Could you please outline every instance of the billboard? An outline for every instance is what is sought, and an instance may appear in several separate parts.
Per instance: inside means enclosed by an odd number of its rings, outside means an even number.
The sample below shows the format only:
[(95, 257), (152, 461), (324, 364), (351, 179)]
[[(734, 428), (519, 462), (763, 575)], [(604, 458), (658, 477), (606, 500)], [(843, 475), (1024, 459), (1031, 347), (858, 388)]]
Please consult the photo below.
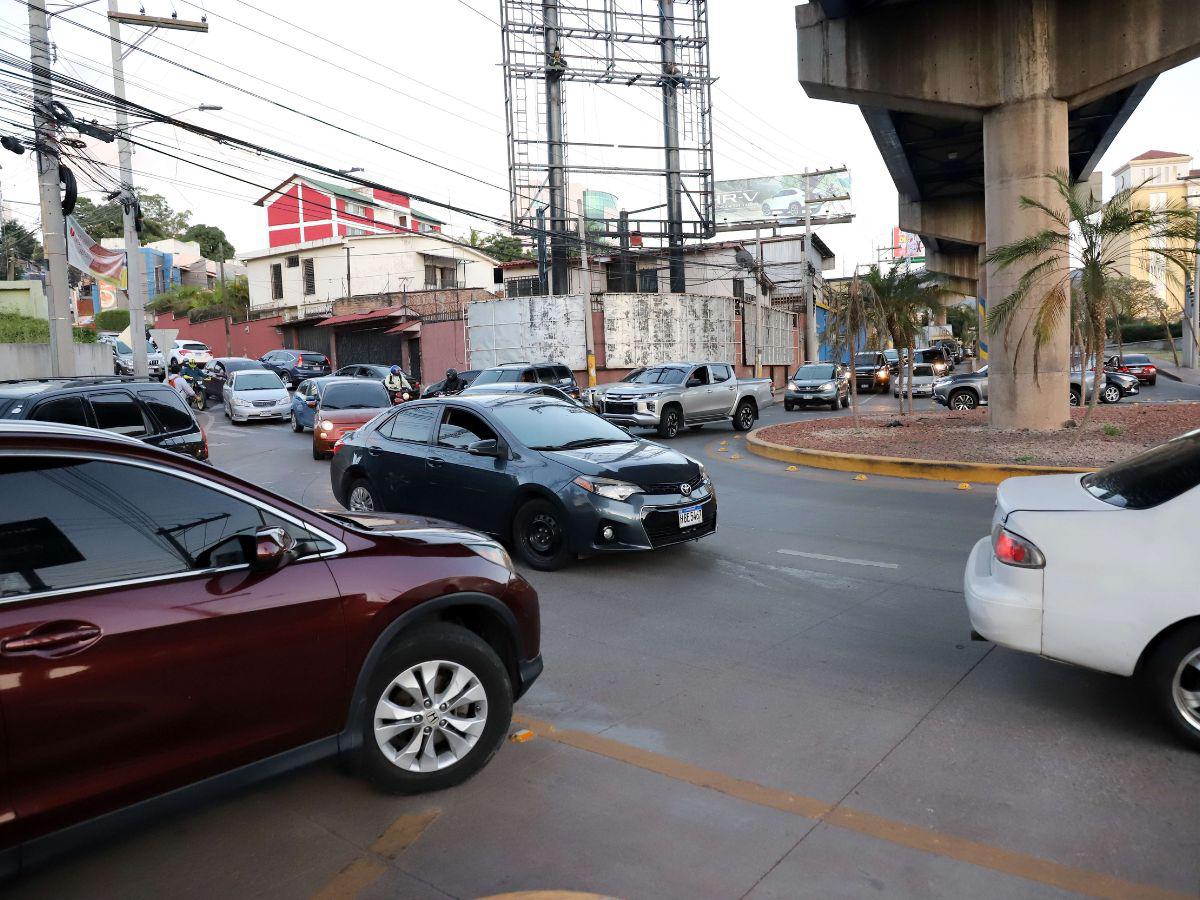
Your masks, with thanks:
[[(715, 182), (716, 220), (718, 225), (759, 222), (803, 224), (805, 217), (805, 174), (793, 174)], [(851, 221), (853, 217), (850, 173), (844, 169), (808, 174), (811, 219), (815, 226)]]
[(897, 227), (893, 227), (891, 248), (893, 260), (910, 259), (923, 259), (925, 255), (925, 249), (922, 241), (919, 236), (903, 231)]

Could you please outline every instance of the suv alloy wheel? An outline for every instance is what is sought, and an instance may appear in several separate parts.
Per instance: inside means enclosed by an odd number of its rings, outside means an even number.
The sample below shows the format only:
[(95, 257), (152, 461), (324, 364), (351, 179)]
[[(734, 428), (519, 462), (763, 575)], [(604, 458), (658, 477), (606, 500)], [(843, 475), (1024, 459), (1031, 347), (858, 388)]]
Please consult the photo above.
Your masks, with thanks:
[(974, 410), (978, 405), (978, 400), (972, 391), (964, 389), (959, 389), (951, 394), (949, 398), (949, 407), (954, 410)]
[(457, 625), (438, 623), (419, 628), (400, 638), (384, 655), (371, 676), (363, 718), (359, 761), (365, 775), (382, 788), (399, 793), (413, 793), (448, 788), (464, 781), (483, 768), (500, 747), (511, 721), (513, 698), (508, 672), (495, 650), (475, 634)]

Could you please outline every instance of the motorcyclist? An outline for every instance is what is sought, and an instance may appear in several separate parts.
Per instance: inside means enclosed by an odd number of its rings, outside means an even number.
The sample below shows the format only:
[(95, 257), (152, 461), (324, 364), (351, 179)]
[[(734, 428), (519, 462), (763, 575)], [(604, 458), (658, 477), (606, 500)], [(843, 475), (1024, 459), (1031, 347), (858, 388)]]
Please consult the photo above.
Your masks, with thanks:
[(389, 392), (394, 402), (411, 399), (414, 392), (411, 385), (398, 365), (390, 366), (389, 372), (384, 381), (384, 386)]
[(169, 365), (167, 382), (186, 402), (190, 403), (195, 396), (195, 392), (187, 379), (183, 376), (180, 363), (176, 360), (172, 360)]
[(446, 372), (446, 377), (442, 387), (442, 393), (446, 395), (458, 394), (466, 388), (466, 384), (461, 378), (457, 370), (453, 368), (449, 368)]

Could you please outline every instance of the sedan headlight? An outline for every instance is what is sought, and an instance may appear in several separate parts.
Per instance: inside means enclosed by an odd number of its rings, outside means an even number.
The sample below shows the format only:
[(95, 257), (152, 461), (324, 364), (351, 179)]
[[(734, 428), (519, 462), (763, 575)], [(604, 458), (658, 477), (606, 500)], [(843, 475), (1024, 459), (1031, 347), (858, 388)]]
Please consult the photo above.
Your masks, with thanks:
[(329, 420), (322, 420), (320, 423), (320, 429), (327, 432), (333, 430), (333, 423)]
[(507, 551), (500, 544), (488, 542), (490, 543), (471, 543), (466, 545), (475, 553), (485, 559), (509, 571), (513, 571), (513, 563)]
[(604, 478), (579, 476), (574, 479), (574, 483), (585, 490), (603, 497), (620, 501), (626, 501), (629, 497), (642, 492), (641, 488), (635, 485), (615, 480)]
[(238, 406), (242, 406), (251, 407), (253, 404), (251, 400), (245, 399), (234, 395), (233, 404)]

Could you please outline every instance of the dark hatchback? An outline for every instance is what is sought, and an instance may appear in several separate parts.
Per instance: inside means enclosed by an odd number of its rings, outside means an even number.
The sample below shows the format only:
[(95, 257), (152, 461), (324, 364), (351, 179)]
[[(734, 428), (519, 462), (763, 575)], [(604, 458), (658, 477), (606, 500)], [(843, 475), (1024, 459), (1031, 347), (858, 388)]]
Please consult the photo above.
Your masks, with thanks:
[(450, 787), (482, 769), (505, 740), (513, 705), (542, 671), (537, 593), (513, 569), (503, 548), (483, 536), (421, 520), (375, 515), (322, 515), (230, 475), (128, 439), (80, 428), (31, 422), (0, 424), (0, 633), (3, 715), (0, 719), (0, 877), (75, 847), (89, 847), (149, 815), (177, 814), (184, 805), (327, 756), (342, 755), (384, 790), (407, 793)]
[(119, 376), (84, 377), (0, 382), (0, 420), (26, 420), (56, 423), (97, 429), (135, 439), (157, 447), (200, 460), (208, 459), (208, 447), (205, 434), (189, 407), (171, 387), (157, 381), (140, 381)]
[(223, 401), (223, 388), (230, 375), (236, 371), (248, 369), (259, 369), (263, 367), (261, 363), (249, 358), (227, 357), (215, 358), (204, 366), (201, 385), (207, 398), (212, 400)]
[(668, 448), (636, 437), (576, 404), (536, 395), (508, 393), (459, 396), (407, 404), (355, 431), (337, 444), (331, 468), (331, 484), (337, 500), (352, 511), (394, 511), (449, 519), (509, 541), (523, 560), (536, 569), (556, 570), (578, 554), (652, 549), (702, 538), (717, 529), (716, 492), (702, 464)]

